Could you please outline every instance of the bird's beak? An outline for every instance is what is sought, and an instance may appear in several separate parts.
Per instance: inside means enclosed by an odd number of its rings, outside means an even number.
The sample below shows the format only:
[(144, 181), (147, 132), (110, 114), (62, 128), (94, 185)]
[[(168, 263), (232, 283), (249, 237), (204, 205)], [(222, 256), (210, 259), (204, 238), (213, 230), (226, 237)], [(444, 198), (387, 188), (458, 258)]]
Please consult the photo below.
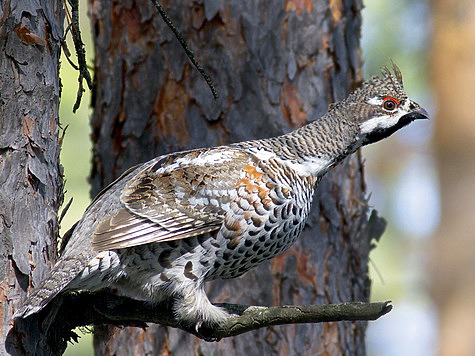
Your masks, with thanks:
[(410, 108), (414, 110), (404, 116), (406, 120), (411, 121), (417, 120), (420, 119), (429, 119), (429, 115), (425, 109), (421, 107), (420, 106), (420, 105), (414, 102), (411, 102), (410, 107)]
[(429, 119), (429, 115), (427, 111), (423, 108), (421, 108), (411, 113), (414, 118), (414, 120), (417, 119)]

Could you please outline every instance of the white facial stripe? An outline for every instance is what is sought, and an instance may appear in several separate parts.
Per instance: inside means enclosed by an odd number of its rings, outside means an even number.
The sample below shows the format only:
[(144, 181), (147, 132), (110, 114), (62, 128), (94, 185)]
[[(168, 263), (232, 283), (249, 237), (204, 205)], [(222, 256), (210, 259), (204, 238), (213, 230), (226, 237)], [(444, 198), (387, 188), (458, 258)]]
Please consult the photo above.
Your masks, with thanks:
[[(382, 105), (384, 100), (379, 97), (373, 97), (368, 100), (367, 103), (371, 105), (380, 106)], [(401, 102), (404, 101), (404, 105), (399, 107), (401, 108), (405, 111), (409, 112), (409, 107), (411, 102), (408, 98), (401, 100)]]
[(361, 134), (367, 134), (373, 132), (376, 128), (380, 127), (382, 128), (386, 126), (386, 122), (390, 119), (390, 115), (385, 115), (381, 116), (375, 117), (362, 123), (360, 129)]
[(383, 102), (383, 98), (382, 100), (380, 97), (372, 97), (374, 98), (370, 98), (367, 102), (368, 104), (377, 106), (381, 106)]
[(406, 112), (398, 112), (392, 115), (383, 115), (372, 118), (362, 123), (360, 128), (361, 130), (361, 134), (368, 134), (375, 131), (377, 128), (382, 129), (387, 129), (397, 124), (399, 120)]

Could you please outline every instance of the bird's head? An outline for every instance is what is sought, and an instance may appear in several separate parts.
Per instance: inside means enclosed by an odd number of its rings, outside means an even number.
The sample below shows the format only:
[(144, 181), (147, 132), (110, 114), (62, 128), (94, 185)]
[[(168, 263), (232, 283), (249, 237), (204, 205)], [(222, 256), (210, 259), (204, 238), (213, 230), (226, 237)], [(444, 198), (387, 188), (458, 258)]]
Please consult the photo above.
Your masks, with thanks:
[(354, 106), (358, 113), (357, 117), (360, 130), (359, 134), (359, 138), (361, 145), (373, 143), (389, 136), (401, 128), (418, 119), (428, 119), (428, 113), (415, 102), (409, 99), (404, 90), (401, 72), (397, 66), (393, 63), (393, 75), (387, 67), (382, 67), (382, 77), (373, 77), (345, 99), (345, 104)]

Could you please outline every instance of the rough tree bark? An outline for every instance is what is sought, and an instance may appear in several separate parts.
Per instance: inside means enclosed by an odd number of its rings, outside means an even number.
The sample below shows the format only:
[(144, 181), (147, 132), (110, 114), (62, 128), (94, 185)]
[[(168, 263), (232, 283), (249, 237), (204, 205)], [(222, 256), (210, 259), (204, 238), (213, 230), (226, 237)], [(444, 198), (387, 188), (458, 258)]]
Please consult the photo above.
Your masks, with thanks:
[[(163, 1), (163, 5), (175, 23), (183, 32), (217, 86), (220, 98), (215, 102), (203, 79), (191, 66), (179, 45), (149, 0), (124, 1), (112, 0), (90, 0), (90, 6), (96, 51), (92, 127), (94, 149), (91, 179), (93, 195), (127, 168), (161, 154), (184, 149), (217, 145), (281, 134), (318, 117), (326, 111), (329, 102), (342, 99), (360, 78), (361, 59), (359, 46), (361, 1), (304, 0), (260, 1)], [(370, 286), (367, 267), (372, 238), (380, 235), (383, 224), (378, 218), (369, 219), (360, 155), (354, 155), (322, 181), (316, 195), (312, 214), (299, 242), (283, 255), (238, 279), (212, 283), (208, 289), (212, 301), (260, 305), (303, 304), (322, 304), (346, 301), (368, 301)], [(145, 330), (134, 328), (119, 329), (109, 326), (95, 327), (95, 351), (102, 355), (157, 354), (193, 355), (230, 354), (341, 354), (364, 355), (366, 321), (269, 327), (215, 343), (208, 343), (175, 329), (154, 325)]]
[(21, 354), (34, 353), (44, 339), (39, 338), (27, 338), (28, 335), (39, 335), (38, 325), (18, 324), (16, 329), (11, 331), (13, 311), (31, 288), (38, 285), (48, 272), (56, 256), (56, 239), (59, 227), (57, 216), (58, 209), (62, 202), (62, 178), (59, 157), (60, 148), (58, 111), (60, 94), (59, 67), (60, 46), (63, 33), (63, 9), (61, 0), (36, 2), (17, 0), (2, 0), (0, 10), (0, 219), (0, 354), (13, 353)]

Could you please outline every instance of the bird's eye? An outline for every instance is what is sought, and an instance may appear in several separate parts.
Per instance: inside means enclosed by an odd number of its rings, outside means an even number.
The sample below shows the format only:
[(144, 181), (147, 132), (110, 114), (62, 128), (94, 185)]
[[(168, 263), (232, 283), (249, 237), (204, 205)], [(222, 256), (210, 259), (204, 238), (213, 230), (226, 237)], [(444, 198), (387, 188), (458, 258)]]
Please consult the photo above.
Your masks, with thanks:
[(383, 109), (388, 110), (386, 111), (391, 111), (395, 110), (399, 103), (397, 99), (391, 97), (387, 97), (383, 99), (383, 101), (382, 105)]

